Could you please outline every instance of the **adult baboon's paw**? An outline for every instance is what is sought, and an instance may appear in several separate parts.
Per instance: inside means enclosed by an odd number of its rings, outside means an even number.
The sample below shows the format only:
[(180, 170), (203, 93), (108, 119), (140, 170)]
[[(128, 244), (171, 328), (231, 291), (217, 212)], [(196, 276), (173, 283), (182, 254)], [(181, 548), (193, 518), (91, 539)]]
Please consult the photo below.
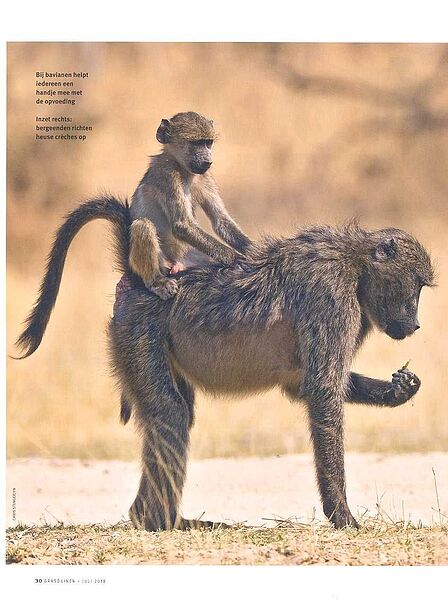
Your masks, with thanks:
[(174, 279), (166, 278), (162, 278), (155, 282), (154, 282), (149, 285), (147, 285), (147, 289), (154, 293), (162, 299), (166, 300), (174, 296), (178, 291), (178, 282)]
[(330, 516), (330, 520), (336, 529), (342, 529), (347, 527), (351, 527), (357, 529), (360, 527), (358, 523), (348, 509), (346, 510), (337, 510)]
[(144, 504), (140, 497), (137, 497), (134, 502), (130, 508), (128, 513), (131, 521), (135, 528), (141, 530), (145, 529), (144, 508)]
[(402, 368), (392, 375), (392, 387), (393, 397), (390, 406), (398, 406), (406, 402), (416, 394), (420, 387), (421, 383), (418, 377), (408, 369)]

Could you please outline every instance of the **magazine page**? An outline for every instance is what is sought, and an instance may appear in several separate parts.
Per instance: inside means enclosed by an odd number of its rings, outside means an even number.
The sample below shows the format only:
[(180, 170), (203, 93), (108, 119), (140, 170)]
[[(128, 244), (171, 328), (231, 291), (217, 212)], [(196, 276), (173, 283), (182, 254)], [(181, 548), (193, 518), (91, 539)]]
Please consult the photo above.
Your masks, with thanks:
[[(254, 581), (269, 596), (303, 578), (305, 598), (351, 598), (348, 577), (375, 593), (405, 578), (415, 593), (429, 583), (414, 566), (438, 567), (428, 577), (439, 577), (448, 561), (448, 439), (444, 390), (447, 386), (445, 295), (447, 203), (448, 45), (439, 41), (305, 40), (185, 39), (85, 40), (75, 35), (66, 39), (7, 39), (6, 382), (6, 574), (34, 594), (112, 594), (153, 581), (152, 593), (181, 594), (185, 581), (200, 581), (198, 595), (227, 581)], [(285, 578), (273, 566), (290, 567)], [(352, 566), (401, 568), (354, 570)]]

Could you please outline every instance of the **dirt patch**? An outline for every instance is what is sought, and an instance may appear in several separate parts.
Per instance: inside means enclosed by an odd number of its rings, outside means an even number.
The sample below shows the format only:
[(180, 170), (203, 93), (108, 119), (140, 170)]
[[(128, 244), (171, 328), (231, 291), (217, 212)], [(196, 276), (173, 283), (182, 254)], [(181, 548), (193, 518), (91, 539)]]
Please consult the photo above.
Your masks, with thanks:
[[(314, 518), (323, 519), (314, 476), (312, 457), (304, 454), (265, 458), (213, 459), (190, 462), (183, 501), (183, 514), (191, 519), (201, 517), (214, 521), (241, 522), (252, 525), (270, 525), (276, 517), (284, 519), (294, 518), (307, 523)], [(71, 524), (115, 523), (128, 518), (127, 511), (135, 496), (139, 478), (139, 464), (119, 461), (89, 461), (49, 459), (21, 459), (8, 462), (7, 469), (7, 525), (12, 526), (22, 523), (29, 525), (56, 524), (60, 522)], [(364, 454), (347, 454), (348, 497), (353, 514), (377, 516), (379, 503), (382, 513), (392, 521), (411, 521), (414, 525), (440, 523), (441, 514), (448, 515), (448, 453), (398, 455)], [(15, 499), (15, 512), (13, 516), (13, 495)]]
[(127, 520), (127, 510), (133, 499), (138, 485), (139, 469), (137, 464), (117, 461), (93, 461), (26, 459), (10, 461), (7, 468), (7, 500), (9, 529), (7, 533), (7, 559), (9, 563), (32, 564), (301, 564), (394, 565), (448, 564), (448, 455), (440, 453), (389, 456), (368, 454), (348, 454), (347, 461), (350, 506), (363, 525), (360, 530), (335, 531), (324, 521), (316, 488), (311, 455), (240, 459), (212, 459), (190, 462), (182, 512), (187, 516), (231, 523), (244, 522), (255, 527), (236, 525), (232, 529), (207, 531), (149, 533), (135, 530)]

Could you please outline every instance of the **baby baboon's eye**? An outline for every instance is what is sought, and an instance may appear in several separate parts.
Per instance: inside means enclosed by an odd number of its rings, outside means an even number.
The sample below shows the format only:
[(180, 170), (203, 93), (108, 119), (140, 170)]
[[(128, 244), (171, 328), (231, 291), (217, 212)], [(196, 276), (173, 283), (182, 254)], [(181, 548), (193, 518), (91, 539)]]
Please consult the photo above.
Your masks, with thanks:
[[(200, 147), (206, 146), (208, 148), (212, 147), (211, 146), (212, 140), (200, 139), (199, 140), (195, 140), (191, 143), (195, 146)], [(210, 146), (209, 144), (210, 141)]]
[(206, 142), (205, 143), (206, 147), (210, 149), (211, 148), (213, 144), (213, 140), (212, 139), (208, 139), (204, 141)]

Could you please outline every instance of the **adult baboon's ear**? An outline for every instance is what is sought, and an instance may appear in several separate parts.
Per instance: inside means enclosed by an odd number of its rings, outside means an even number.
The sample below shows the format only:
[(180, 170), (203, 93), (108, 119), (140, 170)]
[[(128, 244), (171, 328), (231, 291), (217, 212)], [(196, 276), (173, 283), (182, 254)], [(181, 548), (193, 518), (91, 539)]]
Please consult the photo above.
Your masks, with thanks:
[(387, 238), (379, 243), (376, 247), (374, 251), (374, 256), (376, 260), (381, 261), (386, 261), (395, 257), (397, 250), (397, 244), (394, 238)]
[(156, 133), (156, 138), (158, 142), (162, 144), (166, 144), (170, 142), (170, 121), (167, 119), (162, 119), (162, 120), (160, 124)]

